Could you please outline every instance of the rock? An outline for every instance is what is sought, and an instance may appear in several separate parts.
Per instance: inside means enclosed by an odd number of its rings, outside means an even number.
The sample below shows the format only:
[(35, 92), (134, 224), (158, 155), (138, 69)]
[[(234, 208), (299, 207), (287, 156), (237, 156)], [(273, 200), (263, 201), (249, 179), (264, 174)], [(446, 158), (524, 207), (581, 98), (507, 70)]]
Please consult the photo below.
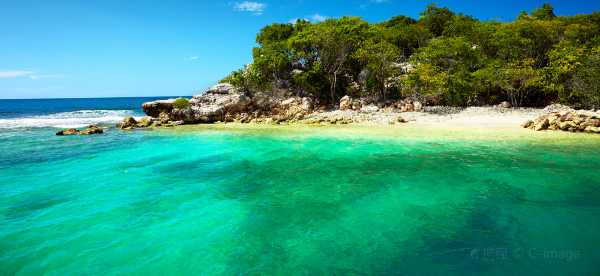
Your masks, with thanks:
[(158, 117), (158, 121), (163, 124), (169, 123), (170, 119), (169, 113), (163, 112), (161, 113), (160, 113)]
[(547, 118), (543, 118), (543, 119), (535, 123), (533, 128), (534, 128), (535, 131), (539, 131), (547, 129), (549, 126), (549, 120)]
[(62, 130), (56, 133), (57, 136), (64, 136), (75, 135), (79, 134), (79, 130), (73, 128), (69, 128), (69, 129)]
[(352, 99), (349, 97), (351, 96), (346, 95), (340, 99), (339, 109), (341, 110), (345, 110), (352, 109)]
[(229, 94), (236, 93), (238, 92), (236, 88), (232, 85), (228, 83), (219, 83), (206, 90), (204, 94), (210, 93), (215, 94)]
[(361, 112), (366, 113), (373, 113), (379, 111), (379, 109), (376, 105), (370, 104), (372, 105), (363, 106), (360, 110)]
[(548, 106), (543, 109), (543, 112), (547, 113), (564, 112), (570, 112), (574, 111), (574, 109), (568, 106), (567, 106), (560, 104), (553, 104)]
[(401, 103), (400, 110), (402, 112), (411, 112), (415, 111), (413, 103), (409, 102), (403, 102), (405, 103)]
[(501, 102), (498, 106), (498, 107), (503, 108), (511, 108), (512, 106), (508, 101), (505, 101)]
[(308, 112), (312, 111), (313, 107), (313, 103), (312, 99), (307, 97), (303, 97), (302, 100), (301, 104), (301, 108), (305, 111)]
[(413, 103), (414, 111), (418, 112), (422, 112), (423, 110), (423, 106), (421, 102), (417, 101), (416, 101)]
[(168, 100), (159, 100), (151, 102), (144, 103), (142, 106), (144, 112), (149, 116), (153, 117), (157, 117), (162, 113), (170, 113), (173, 109), (173, 103), (174, 103), (176, 99), (170, 99)]
[(117, 128), (124, 129), (132, 129), (136, 127), (138, 123), (133, 117), (125, 117), (121, 123), (117, 124)]
[(533, 126), (534, 125), (534, 121), (530, 120), (529, 120), (525, 122), (521, 125), (524, 128), (529, 128)]
[[(530, 121), (522, 126), (538, 131), (541, 130), (558, 130), (574, 132), (581, 132), (596, 133), (596, 129), (600, 127), (600, 117), (595, 112), (583, 110), (575, 110), (567, 111), (563, 110), (542, 115), (533, 121)], [(560, 107), (554, 107), (550, 109), (565, 109)]]
[(576, 124), (572, 121), (565, 121), (567, 122), (563, 122), (559, 123), (558, 128), (561, 130), (565, 131), (569, 131), (571, 129), (576, 129), (578, 128), (577, 124)]
[(150, 127), (153, 123), (152, 118), (150, 117), (143, 117), (137, 122), (136, 127), (141, 128), (145, 128)]
[(587, 126), (584, 130), (585, 132), (589, 133), (593, 133), (600, 134), (600, 127)]
[(362, 102), (360, 101), (353, 101), (352, 104), (352, 110), (358, 111), (359, 110), (362, 108)]
[(79, 132), (80, 135), (89, 135), (98, 134), (102, 134), (104, 133), (103, 129), (95, 125), (89, 125), (88, 128)]
[(298, 98), (294, 97), (290, 98), (289, 98), (281, 102), (280, 104), (283, 108), (287, 108), (291, 106), (299, 105), (300, 100)]

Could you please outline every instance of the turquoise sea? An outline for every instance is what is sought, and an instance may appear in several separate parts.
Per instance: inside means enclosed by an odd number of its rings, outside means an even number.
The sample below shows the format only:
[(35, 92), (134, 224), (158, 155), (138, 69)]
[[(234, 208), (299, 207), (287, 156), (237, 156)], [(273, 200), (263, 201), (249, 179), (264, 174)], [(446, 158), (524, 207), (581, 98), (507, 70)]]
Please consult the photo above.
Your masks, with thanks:
[(110, 129), (102, 136), (55, 137), (56, 127), (97, 122), (109, 124), (118, 116), (139, 115), (139, 99), (116, 100), (84, 105), (65, 102), (60, 108), (52, 101), (38, 103), (33, 111), (10, 110), (14, 102), (0, 101), (0, 275), (424, 275), (600, 275), (600, 137), (540, 134), (540, 138), (490, 134), (480, 139), (476, 135), (406, 134), (401, 127), (392, 132), (349, 128), (237, 127), (205, 127), (160, 131), (122, 131)]

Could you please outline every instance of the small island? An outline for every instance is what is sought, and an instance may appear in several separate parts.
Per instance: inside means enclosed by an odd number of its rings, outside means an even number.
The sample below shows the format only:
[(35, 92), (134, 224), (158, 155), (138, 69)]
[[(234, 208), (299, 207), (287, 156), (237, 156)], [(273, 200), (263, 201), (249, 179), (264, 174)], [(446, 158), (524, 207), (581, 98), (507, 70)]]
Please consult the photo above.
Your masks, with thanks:
[(285, 123), (329, 124), (371, 123), (389, 125), (411, 121), (446, 121), (457, 116), (470, 117), (485, 116), (483, 124), (493, 124), (498, 120), (505, 121), (507, 113), (512, 118), (511, 125), (539, 130), (562, 130), (576, 132), (600, 133), (600, 113), (595, 111), (600, 105), (600, 13), (571, 16), (556, 16), (550, 3), (528, 13), (522, 12), (514, 22), (480, 21), (471, 16), (455, 13), (447, 8), (429, 5), (418, 20), (403, 16), (397, 16), (383, 22), (373, 24), (357, 17), (344, 17), (315, 23), (300, 19), (294, 23), (268, 25), (257, 34), (252, 63), (224, 78), (221, 83), (190, 99), (179, 98), (145, 103), (142, 108), (149, 117), (139, 122), (130, 117), (119, 124), (120, 128), (168, 127), (186, 124), (226, 122), (280, 124)]

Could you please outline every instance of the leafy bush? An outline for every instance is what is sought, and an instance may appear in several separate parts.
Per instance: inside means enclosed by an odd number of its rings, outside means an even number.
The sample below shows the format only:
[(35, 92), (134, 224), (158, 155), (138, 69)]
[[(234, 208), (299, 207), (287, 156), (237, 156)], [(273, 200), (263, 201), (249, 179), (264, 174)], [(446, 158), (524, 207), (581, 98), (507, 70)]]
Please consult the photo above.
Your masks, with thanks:
[(186, 109), (190, 107), (190, 103), (188, 99), (184, 98), (177, 98), (173, 103), (173, 107), (176, 109)]

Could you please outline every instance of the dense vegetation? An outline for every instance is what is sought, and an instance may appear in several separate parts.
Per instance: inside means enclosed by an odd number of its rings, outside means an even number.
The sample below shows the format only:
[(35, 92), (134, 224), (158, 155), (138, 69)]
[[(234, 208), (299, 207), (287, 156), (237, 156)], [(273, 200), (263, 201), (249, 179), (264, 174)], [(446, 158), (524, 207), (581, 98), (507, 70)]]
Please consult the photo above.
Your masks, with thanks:
[(189, 106), (190, 108), (190, 103), (188, 99), (184, 98), (177, 98), (173, 103), (173, 107), (177, 109), (187, 109)]
[(288, 91), (301, 96), (311, 96), (323, 102), (336, 103), (341, 96), (369, 97), (381, 101), (409, 97), (417, 98), (431, 103), (460, 106), (496, 104), (505, 100), (516, 106), (541, 106), (555, 101), (585, 108), (600, 107), (600, 12), (569, 17), (556, 16), (551, 5), (546, 4), (530, 13), (522, 12), (514, 22), (483, 22), (469, 16), (455, 13), (448, 9), (431, 4), (427, 7), (418, 20), (400, 15), (384, 22), (371, 24), (357, 17), (345, 17), (314, 24), (300, 19), (294, 24), (274, 24), (264, 27), (257, 36), (258, 47), (253, 49), (253, 63), (223, 79), (250, 93), (254, 91)]

